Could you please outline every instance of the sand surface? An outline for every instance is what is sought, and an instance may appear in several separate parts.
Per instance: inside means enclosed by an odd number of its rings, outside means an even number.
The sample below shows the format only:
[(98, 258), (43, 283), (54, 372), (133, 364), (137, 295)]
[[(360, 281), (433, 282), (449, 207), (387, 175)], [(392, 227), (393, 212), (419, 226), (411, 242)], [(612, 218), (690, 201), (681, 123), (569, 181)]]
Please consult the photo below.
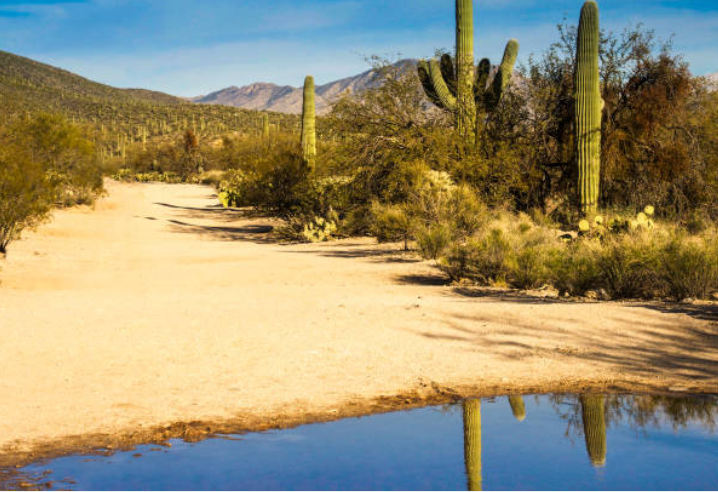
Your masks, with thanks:
[(643, 387), (687, 391), (718, 392), (718, 331), (715, 306), (562, 302), (521, 296), (494, 296), (450, 287), (430, 264), (399, 255), (397, 248), (362, 239), (315, 245), (282, 245), (266, 240), (270, 219), (248, 219), (241, 212), (219, 209), (212, 189), (203, 186), (108, 183), (109, 193), (95, 208), (56, 212), (54, 220), (12, 245), (8, 258), (0, 263), (0, 455), (27, 451), (74, 436), (116, 435), (178, 422), (229, 420), (241, 415), (255, 423), (281, 416), (340, 415), (348, 408), (361, 409), (385, 395), (484, 394), (497, 391), (549, 391), (558, 389)]

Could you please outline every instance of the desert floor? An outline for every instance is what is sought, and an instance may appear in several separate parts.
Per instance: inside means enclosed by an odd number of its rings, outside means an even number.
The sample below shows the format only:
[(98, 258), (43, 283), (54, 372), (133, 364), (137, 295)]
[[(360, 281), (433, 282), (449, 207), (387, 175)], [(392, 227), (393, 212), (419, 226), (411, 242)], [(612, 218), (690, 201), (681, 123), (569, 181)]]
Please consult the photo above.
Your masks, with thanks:
[(63, 447), (68, 450), (95, 445), (121, 445), (176, 436), (193, 437), (236, 429), (260, 429), (441, 401), (461, 396), (591, 389), (718, 392), (718, 308), (714, 305), (643, 303), (585, 303), (451, 287), (435, 267), (401, 254), (398, 246), (377, 245), (370, 239), (347, 240), (317, 245), (280, 245), (267, 236), (273, 221), (219, 208), (212, 188), (188, 185), (122, 184), (108, 183), (109, 195), (94, 208), (57, 211), (53, 220), (12, 245), (7, 259), (0, 262), (0, 466), (33, 459)]

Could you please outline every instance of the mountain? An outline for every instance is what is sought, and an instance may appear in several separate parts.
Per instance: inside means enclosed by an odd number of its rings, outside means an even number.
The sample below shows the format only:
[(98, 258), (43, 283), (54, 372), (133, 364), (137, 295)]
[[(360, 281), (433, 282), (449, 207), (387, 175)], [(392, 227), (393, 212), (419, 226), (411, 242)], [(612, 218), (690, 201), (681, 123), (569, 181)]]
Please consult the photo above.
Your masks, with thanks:
[[(264, 111), (272, 111), (282, 113), (297, 114), (301, 113), (303, 96), (302, 88), (297, 88), (289, 86), (280, 86), (269, 83), (255, 83), (241, 87), (232, 86), (206, 95), (190, 99), (201, 104), (213, 104)], [(377, 85), (377, 72), (373, 69), (354, 76), (345, 78), (315, 87), (317, 113), (322, 114), (328, 112), (331, 105), (336, 99), (347, 91), (351, 94), (362, 92)], [(396, 67), (402, 70), (413, 70), (418, 61), (410, 59), (406, 59), (395, 63)]]
[[(261, 117), (257, 112), (219, 105), (198, 105), (180, 98), (159, 92), (141, 89), (121, 89), (98, 83), (67, 71), (0, 50), (0, 105), (4, 119), (1, 123), (8, 123), (27, 114), (42, 112), (60, 113), (75, 122), (91, 125), (96, 129), (98, 146), (105, 155), (124, 155), (127, 147), (134, 143), (145, 143), (149, 140), (171, 140), (188, 129), (192, 129), (203, 137), (211, 138), (234, 131), (253, 133), (261, 131)], [(296, 127), (297, 117), (292, 115), (272, 115), (273, 122), (284, 128)]]
[(0, 86), (4, 89), (1, 94), (6, 95), (14, 89), (23, 97), (34, 91), (38, 96), (42, 92), (48, 94), (54, 91), (62, 97), (69, 95), (91, 99), (103, 99), (123, 102), (140, 101), (153, 104), (175, 105), (182, 103), (181, 99), (164, 93), (140, 89), (120, 89), (91, 81), (71, 72), (0, 50)]

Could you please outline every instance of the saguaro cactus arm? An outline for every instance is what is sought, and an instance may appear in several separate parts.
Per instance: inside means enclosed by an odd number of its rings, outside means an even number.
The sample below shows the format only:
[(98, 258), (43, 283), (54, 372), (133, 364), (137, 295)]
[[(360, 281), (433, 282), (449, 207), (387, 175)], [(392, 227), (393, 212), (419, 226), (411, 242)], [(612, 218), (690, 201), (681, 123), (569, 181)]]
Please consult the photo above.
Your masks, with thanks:
[(483, 104), (483, 99), (485, 91), (487, 87), (487, 83), (490, 75), (491, 69), (491, 61), (487, 58), (483, 58), (477, 67), (477, 72), (475, 86), (475, 96), (477, 104)]
[(441, 72), (444, 80), (449, 90), (454, 97), (458, 96), (457, 95), (456, 74), (452, 56), (448, 54), (443, 54), (440, 61)]
[(419, 78), (428, 99), (437, 106), (443, 109), (448, 109), (442, 104), (441, 100), (435, 90), (431, 80), (429, 64), (424, 60), (420, 60), (417, 69)]
[(506, 46), (502, 61), (491, 85), (487, 90), (486, 95), (486, 106), (488, 111), (493, 111), (498, 104), (502, 96), (512, 77), (519, 49), (519, 42), (515, 39), (511, 39)]
[(453, 112), (457, 111), (457, 99), (450, 91), (443, 77), (439, 61), (433, 58), (429, 63), (429, 73), (434, 89), (442, 104), (445, 108)]

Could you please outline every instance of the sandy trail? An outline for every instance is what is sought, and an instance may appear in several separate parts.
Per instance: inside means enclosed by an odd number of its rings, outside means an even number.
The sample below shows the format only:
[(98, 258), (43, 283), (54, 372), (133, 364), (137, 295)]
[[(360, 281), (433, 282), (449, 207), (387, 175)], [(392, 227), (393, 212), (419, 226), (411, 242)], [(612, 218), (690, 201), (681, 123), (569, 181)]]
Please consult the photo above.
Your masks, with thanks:
[(718, 331), (715, 306), (591, 304), (555, 302), (523, 297), (483, 297), (444, 286), (429, 264), (404, 259), (391, 249), (363, 239), (318, 245), (285, 246), (266, 242), (267, 219), (247, 220), (240, 213), (218, 209), (211, 189), (202, 186), (109, 184), (110, 195), (93, 210), (58, 211), (53, 221), (12, 246), (8, 259), (0, 263), (0, 454), (8, 455), (75, 436), (126, 433), (176, 422), (229, 420), (239, 415), (270, 421), (278, 415), (341, 414), (347, 406), (360, 409), (383, 395), (515, 391), (637, 386), (718, 392)]

